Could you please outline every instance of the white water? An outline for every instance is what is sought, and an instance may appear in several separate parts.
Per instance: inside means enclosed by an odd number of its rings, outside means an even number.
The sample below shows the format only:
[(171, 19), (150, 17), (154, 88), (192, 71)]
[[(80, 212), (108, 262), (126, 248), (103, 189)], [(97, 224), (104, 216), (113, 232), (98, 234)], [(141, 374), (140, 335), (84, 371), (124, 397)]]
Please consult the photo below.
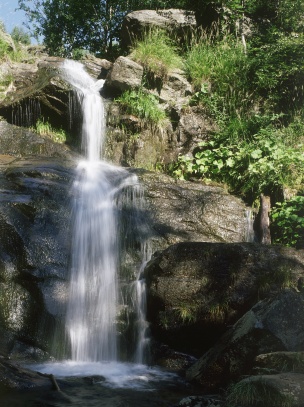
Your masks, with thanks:
[(169, 372), (156, 367), (151, 368), (144, 365), (138, 364), (111, 362), (97, 362), (93, 363), (81, 362), (68, 361), (60, 363), (48, 363), (37, 365), (28, 365), (27, 367), (31, 369), (36, 370), (44, 374), (54, 374), (57, 378), (73, 377), (100, 376), (100, 383), (105, 386), (113, 388), (127, 388), (136, 390), (141, 389), (153, 390), (154, 385), (159, 383), (161, 381), (176, 381), (178, 377), (175, 373)]
[[(100, 159), (102, 152), (105, 125), (104, 110), (102, 100), (99, 94), (100, 81), (96, 82), (85, 72), (82, 65), (73, 61), (66, 61), (64, 65), (64, 75), (76, 90), (79, 101), (82, 107), (83, 122), (82, 131), (82, 147), (86, 159), (78, 165), (76, 179), (73, 186), (74, 203), (72, 217), (73, 217), (70, 289), (66, 321), (67, 330), (71, 347), (71, 357), (73, 361), (82, 362), (118, 361), (116, 319), (117, 315), (119, 290), (118, 283), (119, 253), (119, 210), (117, 203), (119, 195), (128, 187), (133, 187), (133, 202), (138, 190), (138, 181), (136, 176), (121, 168), (110, 165)], [(145, 333), (138, 333), (140, 344), (137, 348), (135, 361), (142, 363), (144, 348), (143, 344)], [(145, 307), (144, 292), (138, 292), (135, 300), (137, 309), (139, 305)], [(144, 329), (144, 310), (137, 310), (139, 323), (136, 329)], [(137, 284), (142, 286), (143, 282)]]

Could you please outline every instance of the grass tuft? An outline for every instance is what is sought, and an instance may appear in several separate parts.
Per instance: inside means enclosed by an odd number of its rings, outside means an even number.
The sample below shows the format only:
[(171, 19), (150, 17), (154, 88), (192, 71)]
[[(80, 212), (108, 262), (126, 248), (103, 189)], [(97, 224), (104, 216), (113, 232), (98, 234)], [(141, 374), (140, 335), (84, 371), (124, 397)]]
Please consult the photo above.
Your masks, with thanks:
[(231, 386), (229, 394), (227, 400), (229, 407), (240, 407), (238, 406), (247, 407), (291, 407), (293, 404), (293, 398), (289, 395), (284, 394), (279, 391), (276, 387), (268, 383), (262, 378), (256, 379), (248, 378), (236, 384)]
[(136, 42), (132, 51), (132, 58), (143, 66), (148, 73), (152, 73), (157, 77), (164, 79), (168, 75), (169, 70), (182, 67), (181, 59), (178, 54), (177, 49), (172, 40), (168, 36), (165, 31), (157, 29), (148, 31), (142, 40)]

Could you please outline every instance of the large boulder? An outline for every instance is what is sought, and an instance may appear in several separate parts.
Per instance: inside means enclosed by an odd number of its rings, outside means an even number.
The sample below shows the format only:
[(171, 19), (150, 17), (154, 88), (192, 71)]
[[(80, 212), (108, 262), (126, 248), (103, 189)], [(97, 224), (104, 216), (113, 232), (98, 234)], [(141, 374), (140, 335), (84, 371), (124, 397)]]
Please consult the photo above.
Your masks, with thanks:
[(122, 46), (126, 48), (130, 47), (136, 40), (141, 38), (144, 33), (153, 28), (163, 29), (167, 31), (175, 38), (179, 38), (182, 42), (189, 38), (193, 34), (193, 30), (196, 26), (196, 21), (194, 12), (185, 10), (175, 9), (168, 9), (166, 10), (140, 10), (129, 13), (124, 19), (122, 27)]
[(34, 132), (23, 127), (12, 125), (3, 120), (0, 120), (0, 163), (6, 160), (11, 161), (15, 157), (27, 157), (31, 156), (64, 158), (70, 159), (76, 156), (73, 154), (66, 145), (53, 142), (50, 138), (40, 136)]
[(144, 273), (147, 285), (147, 291), (148, 317), (154, 337), (180, 351), (200, 355), (210, 347), (224, 331), (254, 305), (261, 298), (278, 292), (283, 288), (290, 285), (297, 287), (304, 275), (304, 254), (291, 249), (248, 243), (234, 243), (226, 244), (218, 243), (184, 242), (169, 247), (161, 253), (156, 253), (146, 267)]
[(143, 67), (137, 63), (126, 57), (120, 55), (114, 63), (106, 79), (104, 92), (108, 93), (110, 91), (118, 93), (122, 93), (124, 91), (139, 88), (142, 83), (143, 71)]
[(294, 290), (286, 289), (273, 298), (259, 302), (249, 311), (207, 352), (187, 371), (187, 378), (191, 381), (198, 383), (206, 390), (216, 389), (251, 373), (254, 365), (255, 359), (259, 354), (280, 351), (303, 351), (304, 347), (304, 296)]
[(246, 215), (248, 209), (240, 199), (231, 195), (222, 187), (207, 185), (192, 182), (180, 181), (163, 174), (137, 170), (138, 175), (144, 187), (147, 212), (147, 218), (152, 226), (152, 233), (153, 247), (158, 250), (172, 244), (184, 241), (203, 242), (241, 242), (246, 241), (248, 227)]

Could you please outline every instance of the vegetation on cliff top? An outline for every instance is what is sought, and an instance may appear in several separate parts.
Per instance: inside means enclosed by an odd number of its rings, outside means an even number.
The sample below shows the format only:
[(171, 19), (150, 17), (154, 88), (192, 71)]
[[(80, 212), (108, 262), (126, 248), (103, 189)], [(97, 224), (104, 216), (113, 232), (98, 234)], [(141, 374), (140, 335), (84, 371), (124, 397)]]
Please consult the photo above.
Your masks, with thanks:
[[(194, 156), (181, 157), (170, 168), (171, 173), (180, 178), (210, 180), (225, 183), (231, 192), (240, 195), (250, 204), (254, 204), (260, 193), (271, 195), (272, 205), (284, 201), (284, 190), (292, 190), (294, 194), (303, 195), (304, 153), (304, 112), (303, 108), (304, 94), (303, 82), (304, 78), (303, 60), (304, 54), (304, 1), (228, 0), (217, 1), (181, 0), (177, 2), (167, 1), (135, 1), (123, 2), (119, 0), (96, 1), (90, 0), (85, 6), (77, 1), (34, 1), (34, 8), (25, 0), (19, 0), (20, 7), (26, 11), (38, 35), (43, 35), (48, 49), (52, 54), (71, 55), (81, 48), (105, 56), (115, 57), (119, 42), (119, 31), (123, 16), (129, 11), (141, 9), (180, 7), (194, 10), (201, 26), (196, 38), (186, 49), (177, 49), (172, 40), (162, 33), (149, 33), (153, 43), (146, 38), (134, 45), (133, 57), (145, 66), (146, 78), (151, 74), (163, 78), (171, 67), (159, 57), (174, 55), (175, 63), (182, 58), (186, 75), (193, 85), (194, 93), (190, 103), (200, 105), (216, 122), (218, 130), (207, 140), (199, 144), (194, 151)], [(298, 222), (301, 216), (302, 201), (290, 201), (289, 206), (277, 205), (273, 218), (275, 227), (290, 227), (299, 231), (301, 227)], [(138, 102), (147, 103), (146, 92), (126, 94), (120, 100), (124, 107), (139, 116), (146, 109)], [(157, 110), (153, 100), (152, 114)], [(302, 237), (298, 236), (296, 241), (301, 241)], [(284, 219), (290, 214), (288, 222)], [(286, 244), (285, 237), (280, 240)], [(295, 244), (293, 239), (288, 244)], [(159, 51), (165, 47), (167, 51)]]

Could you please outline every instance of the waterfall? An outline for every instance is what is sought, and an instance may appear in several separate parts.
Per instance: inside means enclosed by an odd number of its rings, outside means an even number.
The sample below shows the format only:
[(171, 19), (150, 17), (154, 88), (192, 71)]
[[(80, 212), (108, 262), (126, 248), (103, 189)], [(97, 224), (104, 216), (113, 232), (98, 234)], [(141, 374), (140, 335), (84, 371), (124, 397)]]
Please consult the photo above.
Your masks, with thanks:
[[(98, 90), (103, 85), (103, 81), (94, 81), (85, 71), (82, 65), (73, 61), (65, 61), (63, 68), (65, 78), (75, 89), (82, 112), (82, 148), (85, 158), (78, 166), (76, 170), (76, 178), (72, 188), (73, 203), (72, 216), (73, 221), (72, 230), (69, 302), (67, 308), (66, 327), (71, 349), (72, 360), (81, 362), (114, 361), (118, 360), (118, 335), (116, 321), (120, 295), (119, 279), (120, 251), (122, 244), (120, 240), (121, 209), (119, 204), (129, 188), (136, 195), (139, 188), (137, 177), (126, 170), (109, 164), (101, 160), (105, 129), (105, 116), (103, 102)], [(144, 307), (145, 301), (143, 292), (138, 292), (135, 299), (139, 323), (137, 328), (142, 329), (144, 325), (144, 310), (138, 310), (139, 305)], [(143, 345), (139, 345), (142, 350), (136, 350), (136, 362), (142, 362)], [(142, 334), (138, 333), (138, 337), (142, 341)], [(143, 281), (135, 283), (143, 285)]]

